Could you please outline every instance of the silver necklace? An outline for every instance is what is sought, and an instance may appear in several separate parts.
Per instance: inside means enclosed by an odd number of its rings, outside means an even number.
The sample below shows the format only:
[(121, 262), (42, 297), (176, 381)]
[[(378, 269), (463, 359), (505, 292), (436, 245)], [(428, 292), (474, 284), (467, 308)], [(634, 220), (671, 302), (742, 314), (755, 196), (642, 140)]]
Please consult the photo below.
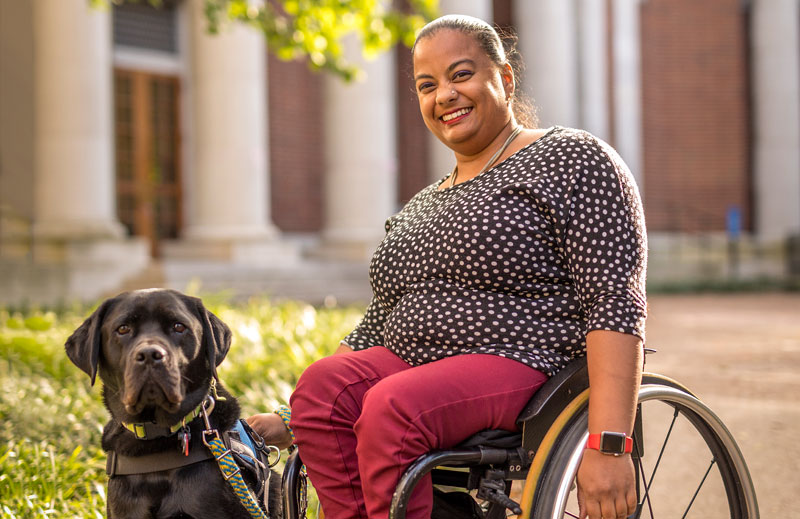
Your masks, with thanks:
[[(522, 126), (516, 126), (503, 144), (493, 155), (480, 171), (477, 176), (488, 170), (506, 149), (514, 139), (522, 130)], [(453, 187), (458, 175), (458, 167), (455, 166), (450, 179), (449, 187)]]

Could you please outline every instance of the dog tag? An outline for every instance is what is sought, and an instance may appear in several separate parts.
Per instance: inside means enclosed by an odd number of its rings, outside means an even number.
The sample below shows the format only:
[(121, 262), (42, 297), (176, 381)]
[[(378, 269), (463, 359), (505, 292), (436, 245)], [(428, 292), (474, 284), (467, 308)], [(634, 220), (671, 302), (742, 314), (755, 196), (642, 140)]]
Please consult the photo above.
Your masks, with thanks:
[(185, 456), (189, 456), (189, 446), (191, 438), (191, 434), (189, 428), (185, 428), (180, 430), (178, 434), (178, 438), (180, 443), (180, 450)]

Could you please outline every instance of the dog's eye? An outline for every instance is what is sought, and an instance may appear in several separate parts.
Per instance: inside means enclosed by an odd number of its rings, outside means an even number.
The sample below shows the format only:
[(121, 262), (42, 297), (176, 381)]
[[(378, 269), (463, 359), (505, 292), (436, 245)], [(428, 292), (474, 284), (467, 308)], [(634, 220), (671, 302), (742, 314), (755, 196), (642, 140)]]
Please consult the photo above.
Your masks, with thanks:
[(129, 333), (130, 333), (131, 329), (128, 325), (120, 325), (116, 330), (116, 332), (120, 335), (125, 335)]
[(186, 326), (181, 323), (177, 322), (173, 324), (173, 330), (178, 333), (182, 333), (186, 330)]

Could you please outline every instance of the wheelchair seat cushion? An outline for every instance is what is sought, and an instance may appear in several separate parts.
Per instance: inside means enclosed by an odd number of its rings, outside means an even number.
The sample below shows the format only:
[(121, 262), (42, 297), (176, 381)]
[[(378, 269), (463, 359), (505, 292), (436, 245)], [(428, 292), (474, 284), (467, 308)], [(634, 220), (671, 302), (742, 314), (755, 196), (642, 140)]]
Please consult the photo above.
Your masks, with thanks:
[(512, 449), (521, 446), (522, 442), (521, 433), (496, 429), (486, 429), (479, 432), (471, 436), (457, 446), (457, 448), (469, 448), (482, 446), (486, 447)]

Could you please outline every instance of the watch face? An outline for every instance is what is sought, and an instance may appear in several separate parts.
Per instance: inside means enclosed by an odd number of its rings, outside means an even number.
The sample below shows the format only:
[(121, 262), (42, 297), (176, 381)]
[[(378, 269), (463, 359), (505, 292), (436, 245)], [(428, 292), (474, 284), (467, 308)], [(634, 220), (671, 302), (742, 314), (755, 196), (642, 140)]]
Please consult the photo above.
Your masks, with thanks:
[(625, 452), (626, 436), (625, 434), (617, 433), (603, 432), (601, 435), (601, 440), (600, 451), (605, 453), (622, 454)]

